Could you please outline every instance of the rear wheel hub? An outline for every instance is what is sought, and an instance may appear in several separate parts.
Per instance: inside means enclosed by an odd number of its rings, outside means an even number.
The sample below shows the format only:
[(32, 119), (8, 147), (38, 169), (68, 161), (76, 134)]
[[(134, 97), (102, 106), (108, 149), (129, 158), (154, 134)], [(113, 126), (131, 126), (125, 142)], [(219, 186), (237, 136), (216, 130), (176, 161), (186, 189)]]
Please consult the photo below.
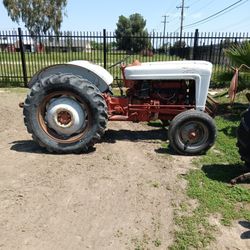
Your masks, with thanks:
[(62, 125), (69, 125), (71, 123), (72, 119), (71, 113), (65, 110), (61, 111), (60, 111), (57, 116), (57, 122)]

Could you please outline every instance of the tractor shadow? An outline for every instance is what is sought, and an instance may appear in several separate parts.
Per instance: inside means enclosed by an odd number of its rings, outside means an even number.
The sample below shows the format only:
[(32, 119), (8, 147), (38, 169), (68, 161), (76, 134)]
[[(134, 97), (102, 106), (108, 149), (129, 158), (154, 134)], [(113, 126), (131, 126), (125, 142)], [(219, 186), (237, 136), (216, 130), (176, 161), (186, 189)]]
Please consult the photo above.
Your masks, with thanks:
[(248, 221), (240, 221), (238, 222), (242, 227), (247, 229), (246, 231), (242, 233), (240, 237), (242, 238), (240, 239), (250, 239), (250, 222)]
[[(149, 126), (149, 130), (134, 131), (125, 129), (117, 130), (110, 129), (106, 130), (104, 135), (98, 143), (116, 143), (116, 141), (129, 141), (133, 142), (144, 141), (148, 143), (154, 143), (157, 141), (162, 144), (166, 144), (166, 140), (168, 139), (168, 129), (160, 124), (155, 123), (153, 124), (148, 124)], [(21, 152), (39, 154), (47, 154), (54, 155), (59, 153), (52, 153), (41, 147), (33, 140), (18, 140), (20, 141), (15, 141), (8, 143), (11, 145), (9, 149), (17, 152)], [(174, 152), (164, 146), (158, 149), (154, 150), (158, 153), (164, 154), (169, 153), (174, 154)], [(88, 151), (83, 154), (87, 154), (95, 151), (97, 149), (94, 147), (90, 147)]]
[[(44, 148), (40, 147), (35, 141), (31, 140), (22, 140), (18, 141), (14, 141), (8, 144), (12, 144), (11, 148), (9, 149), (17, 152), (26, 153), (41, 154), (56, 155), (60, 155), (60, 153), (50, 152)], [(97, 149), (94, 147), (90, 147), (87, 152), (81, 153), (78, 154), (86, 154), (94, 152)]]
[[(245, 173), (249, 172), (249, 169), (242, 164), (227, 164), (229, 165), (223, 164), (215, 164), (211, 165), (203, 165), (201, 169), (206, 175), (209, 179), (214, 180), (220, 182), (228, 183), (229, 184), (232, 179), (236, 177)], [(248, 179), (241, 182), (237, 182), (237, 184), (243, 183), (245, 184), (250, 183), (250, 180)]]
[(229, 103), (220, 103), (218, 109), (216, 113), (216, 115), (223, 116), (224, 119), (227, 119), (231, 121), (237, 121), (241, 120), (239, 119), (242, 112), (243, 112), (248, 108), (249, 104), (247, 103), (240, 103), (236, 102), (232, 105)]
[(52, 154), (45, 149), (39, 146), (35, 141), (31, 140), (22, 140), (18, 141), (14, 141), (10, 143), (11, 145), (10, 150), (12, 150), (18, 152), (30, 153), (41, 154)]
[(167, 134), (167, 129), (163, 128), (159, 128), (161, 129), (155, 129), (143, 131), (133, 131), (124, 129), (118, 130), (108, 129), (105, 133), (101, 140), (101, 144), (103, 142), (110, 143), (114, 143), (117, 141), (130, 141), (134, 142), (143, 141), (157, 141), (155, 140), (165, 141), (168, 139)]
[(130, 141), (134, 142), (143, 141), (147, 141), (149, 142), (158, 140), (159, 141), (166, 141), (168, 138), (168, 128), (163, 126), (161, 122), (155, 121), (157, 122), (148, 122), (147, 124), (149, 129), (147, 130), (136, 130), (136, 131), (124, 129), (116, 130), (110, 129), (106, 130), (104, 135), (101, 140), (101, 142), (111, 143), (115, 143), (117, 141)]
[(157, 143), (161, 144), (159, 148), (155, 149), (155, 152), (159, 154), (165, 154), (178, 155), (168, 144), (166, 141), (168, 140), (168, 129), (167, 127), (163, 127), (162, 124), (156, 123), (148, 123), (149, 127), (153, 127), (154, 129), (139, 131), (133, 131), (124, 129), (120, 130), (118, 130), (108, 129), (105, 133), (100, 142), (101, 143), (116, 143), (116, 141), (127, 141), (136, 142), (143, 141), (147, 143)]

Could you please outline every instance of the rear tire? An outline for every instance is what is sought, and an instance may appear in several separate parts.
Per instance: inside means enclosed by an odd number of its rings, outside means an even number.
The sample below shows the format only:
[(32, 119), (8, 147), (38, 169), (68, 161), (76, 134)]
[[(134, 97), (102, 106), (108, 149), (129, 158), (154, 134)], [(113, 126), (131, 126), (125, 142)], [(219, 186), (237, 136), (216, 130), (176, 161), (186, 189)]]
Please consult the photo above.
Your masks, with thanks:
[(49, 152), (64, 153), (78, 153), (85, 152), (99, 140), (104, 133), (107, 122), (107, 108), (106, 103), (98, 88), (86, 80), (74, 75), (68, 74), (57, 74), (51, 76), (46, 79), (42, 79), (35, 83), (31, 89), (30, 93), (25, 100), (23, 113), (24, 115), (24, 122), (27, 128), (28, 132), (32, 134), (33, 139), (41, 146), (46, 148)]
[(216, 137), (216, 128), (215, 124), (213, 120), (210, 116), (203, 112), (194, 110), (189, 110), (184, 112), (183, 112), (174, 117), (170, 124), (168, 132), (168, 136), (171, 147), (178, 153), (184, 155), (195, 155), (204, 154), (208, 149), (212, 147), (215, 141)]
[(237, 131), (237, 144), (241, 158), (244, 162), (245, 162), (246, 166), (250, 168), (250, 106), (247, 111), (242, 115), (241, 121)]

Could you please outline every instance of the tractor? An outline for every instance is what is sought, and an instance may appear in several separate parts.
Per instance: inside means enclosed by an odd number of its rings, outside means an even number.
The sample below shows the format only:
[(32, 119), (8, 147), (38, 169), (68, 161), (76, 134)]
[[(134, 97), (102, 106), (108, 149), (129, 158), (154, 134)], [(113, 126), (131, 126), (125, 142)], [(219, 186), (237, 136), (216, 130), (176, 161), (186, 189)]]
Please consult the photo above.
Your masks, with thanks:
[[(247, 110), (244, 111), (241, 115), (241, 119), (239, 127), (237, 129), (237, 147), (238, 147), (241, 158), (245, 163), (246, 166), (250, 168), (250, 105)], [(233, 68), (235, 72), (233, 78), (232, 78), (229, 90), (229, 97), (231, 100), (231, 105), (232, 103), (233, 105), (236, 94), (238, 86), (239, 76), (239, 71), (244, 67), (250, 70), (250, 67), (244, 64), (243, 64), (238, 68)], [(246, 96), (249, 103), (250, 103), (250, 93), (246, 93)]]
[[(243, 161), (245, 161), (246, 166), (250, 168), (250, 106), (242, 115), (241, 121), (237, 131), (237, 145), (239, 149), (239, 152)], [(250, 93), (248, 93), (247, 96), (249, 103), (250, 101)]]
[(88, 61), (77, 60), (64, 64), (52, 65), (37, 72), (31, 79), (29, 83), (30, 91), (23, 105), (24, 122), (28, 131), (39, 145), (51, 152), (60, 153), (76, 153), (87, 152), (103, 135), (108, 121), (119, 121), (146, 122), (160, 120), (164, 125), (169, 123), (168, 132), (168, 137), (170, 145), (177, 154), (192, 155), (203, 154), (214, 144), (216, 136), (216, 128), (213, 118), (217, 104), (208, 94), (209, 86), (212, 70), (212, 64), (205, 61), (170, 61), (141, 63), (137, 60), (130, 64), (126, 65), (120, 62), (124, 86), (122, 95), (114, 97), (111, 87), (113, 76), (101, 66)]

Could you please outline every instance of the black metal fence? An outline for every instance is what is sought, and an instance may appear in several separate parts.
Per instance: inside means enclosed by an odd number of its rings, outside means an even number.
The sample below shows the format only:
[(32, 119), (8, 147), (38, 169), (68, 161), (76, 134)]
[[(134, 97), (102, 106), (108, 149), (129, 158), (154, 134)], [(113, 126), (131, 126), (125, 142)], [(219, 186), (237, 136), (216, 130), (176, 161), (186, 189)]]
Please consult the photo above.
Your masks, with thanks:
[[(147, 37), (139, 37), (142, 39), (149, 39), (148, 46), (141, 48), (135, 52), (132, 50), (122, 50), (117, 43), (117, 38), (115, 34), (104, 30), (101, 32), (63, 32), (59, 35), (49, 34), (32, 37), (26, 32), (24, 32), (19, 28), (18, 30), (8, 31), (0, 31), (0, 85), (19, 86), (25, 86), (31, 77), (39, 70), (52, 64), (65, 63), (74, 60), (86, 60), (94, 62), (106, 68), (114, 77), (114, 84), (121, 79), (121, 75), (118, 62), (125, 60), (126, 63), (130, 63), (136, 59), (143, 62), (148, 61), (192, 60), (206, 60), (214, 63), (213, 77), (220, 73), (228, 70), (230, 63), (224, 53), (224, 49), (235, 43), (240, 43), (250, 39), (248, 33), (199, 33), (197, 29), (194, 33), (184, 33), (181, 38), (179, 33), (167, 33), (164, 37), (162, 33), (152, 33)], [(129, 37), (130, 41), (134, 39), (138, 39), (138, 37)]]

